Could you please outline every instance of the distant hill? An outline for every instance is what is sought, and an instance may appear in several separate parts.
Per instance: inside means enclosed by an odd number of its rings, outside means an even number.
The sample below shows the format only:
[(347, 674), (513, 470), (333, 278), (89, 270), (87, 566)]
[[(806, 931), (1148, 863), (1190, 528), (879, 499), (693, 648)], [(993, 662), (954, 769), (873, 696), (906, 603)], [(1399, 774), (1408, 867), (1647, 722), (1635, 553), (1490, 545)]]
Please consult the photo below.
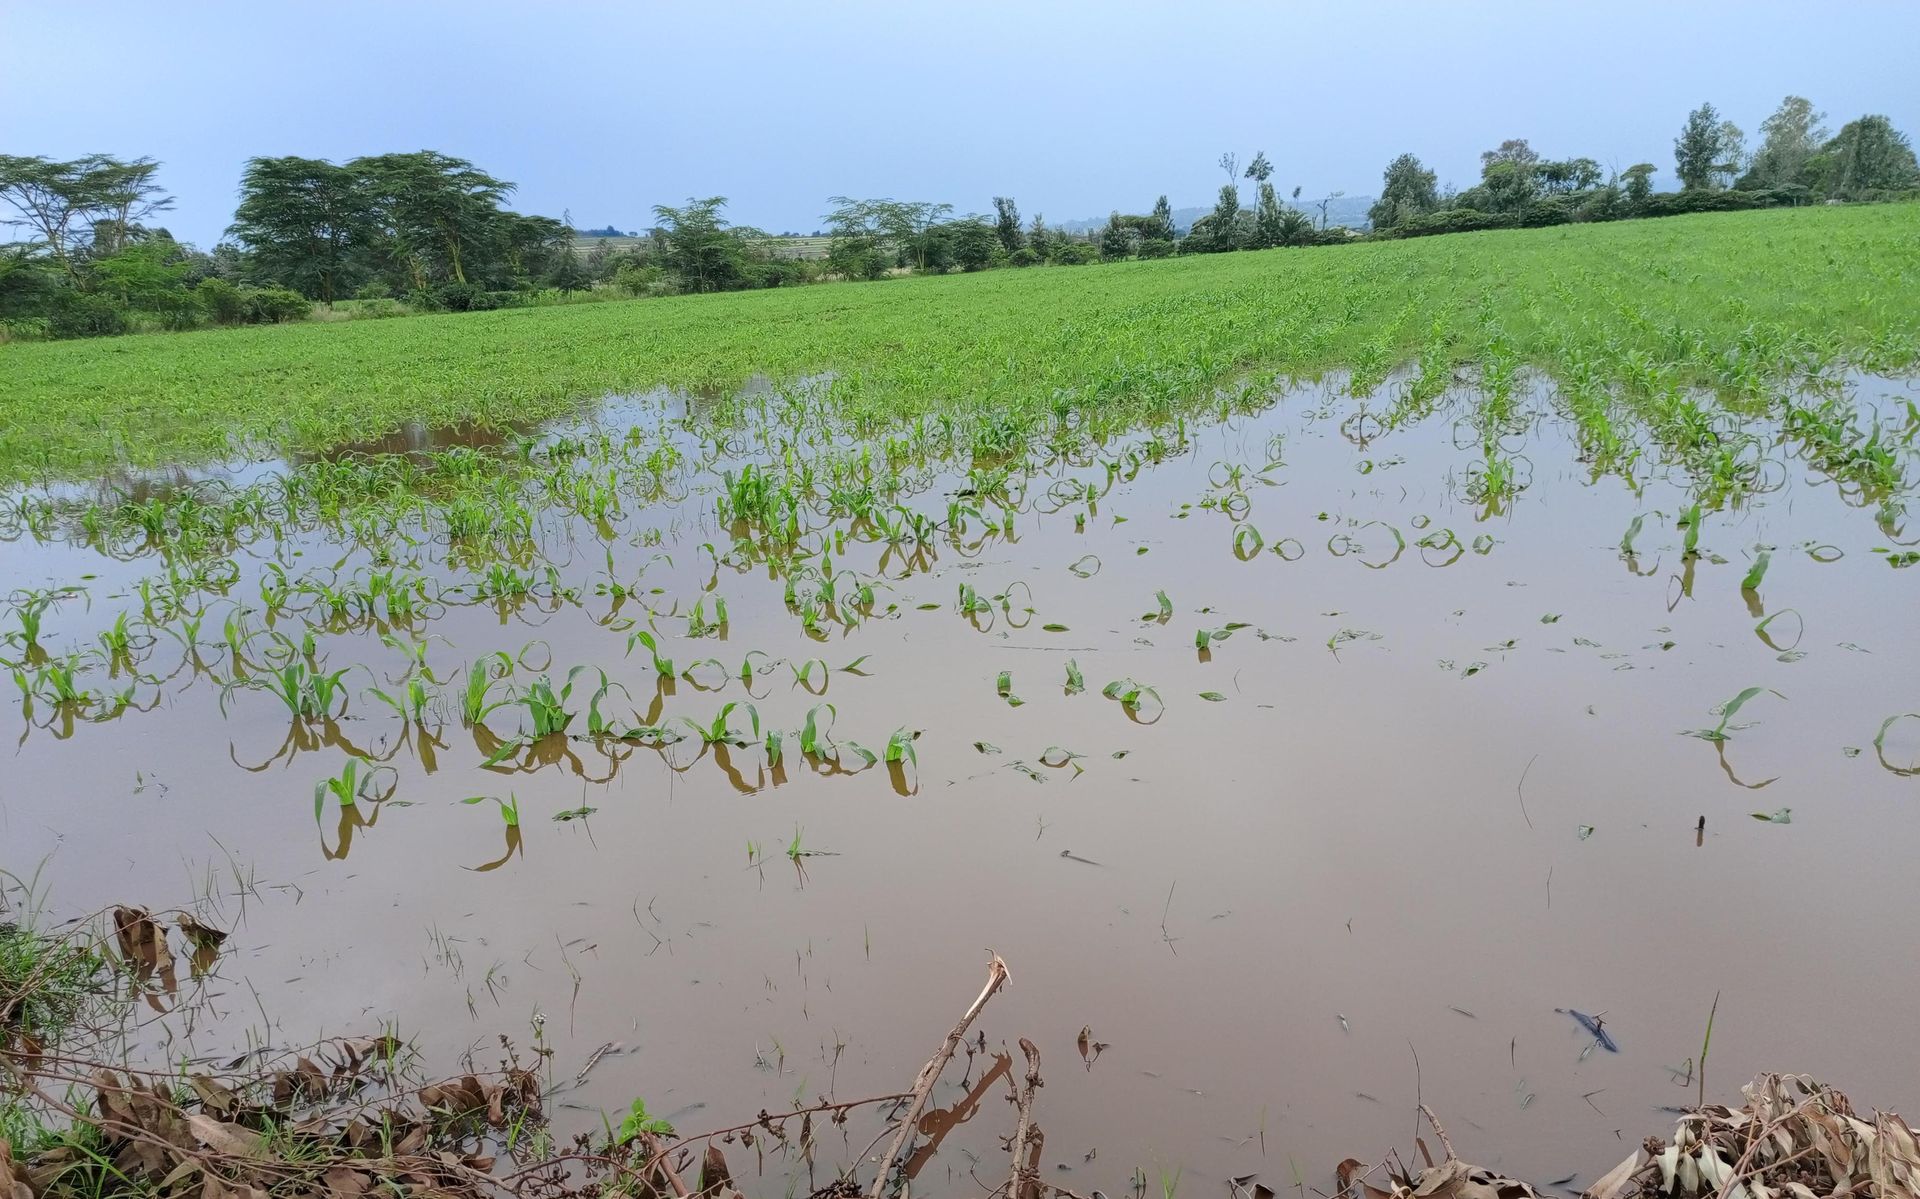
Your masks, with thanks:
[[(1368, 211), (1375, 199), (1370, 196), (1344, 196), (1328, 202), (1326, 219), (1329, 225), (1343, 225), (1353, 228), (1363, 228), (1368, 226)], [(1189, 230), (1195, 221), (1212, 211), (1212, 205), (1174, 208), (1172, 213), (1176, 229), (1183, 234)], [(1061, 222), (1049, 222), (1050, 226), (1074, 233), (1090, 233), (1104, 227), (1108, 218), (1099, 217)], [(1291, 206), (1310, 216), (1318, 223), (1320, 216), (1319, 204), (1304, 197), (1299, 203), (1289, 202)]]

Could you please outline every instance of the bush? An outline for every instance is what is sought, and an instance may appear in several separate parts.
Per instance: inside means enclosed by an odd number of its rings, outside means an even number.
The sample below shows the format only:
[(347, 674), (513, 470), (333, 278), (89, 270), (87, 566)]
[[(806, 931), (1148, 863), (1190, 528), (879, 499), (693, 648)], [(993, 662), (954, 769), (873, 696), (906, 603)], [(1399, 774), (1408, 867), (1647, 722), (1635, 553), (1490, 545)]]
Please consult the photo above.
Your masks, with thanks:
[(662, 294), (668, 289), (668, 283), (663, 269), (657, 265), (643, 265), (630, 261), (620, 263), (613, 275), (612, 282), (615, 287), (634, 297)]
[(256, 323), (277, 323), (304, 320), (311, 315), (313, 303), (299, 293), (283, 288), (243, 289), (247, 310), (247, 320)]
[(446, 283), (432, 290), (434, 307), (439, 310), (458, 312), (481, 310), (491, 306), (485, 299), (487, 294), (482, 288), (470, 283)]
[(1574, 205), (1571, 196), (1557, 195), (1531, 201), (1519, 213), (1519, 224), (1523, 227), (1534, 228), (1558, 225), (1569, 223), (1573, 218)]
[(1173, 240), (1160, 238), (1149, 238), (1142, 240), (1139, 244), (1137, 252), (1139, 257), (1145, 259), (1154, 259), (1172, 256), (1175, 252), (1176, 247)]
[(1378, 234), (1385, 237), (1413, 237), (1515, 227), (1519, 222), (1516, 214), (1484, 212), (1472, 209), (1448, 209), (1411, 219)]
[(56, 338), (76, 338), (117, 335), (128, 331), (127, 309), (114, 298), (99, 293), (85, 293), (66, 288), (56, 291), (48, 315), (47, 335)]
[(385, 281), (373, 280), (364, 284), (356, 290), (353, 298), (360, 300), (383, 300), (392, 298), (393, 290)]
[(1099, 252), (1091, 243), (1078, 241), (1062, 241), (1053, 248), (1052, 261), (1062, 265), (1085, 265), (1098, 260)]
[(209, 277), (203, 280), (196, 286), (195, 291), (206, 314), (214, 323), (222, 325), (237, 325), (249, 321), (248, 289), (241, 288), (223, 279)]
[(348, 311), (348, 319), (378, 319), (405, 315), (407, 311), (399, 302), (389, 298), (368, 300)]
[(1042, 260), (1040, 255), (1031, 247), (1023, 246), (1014, 251), (1009, 257), (1010, 264), (1015, 267), (1027, 267), (1036, 265)]

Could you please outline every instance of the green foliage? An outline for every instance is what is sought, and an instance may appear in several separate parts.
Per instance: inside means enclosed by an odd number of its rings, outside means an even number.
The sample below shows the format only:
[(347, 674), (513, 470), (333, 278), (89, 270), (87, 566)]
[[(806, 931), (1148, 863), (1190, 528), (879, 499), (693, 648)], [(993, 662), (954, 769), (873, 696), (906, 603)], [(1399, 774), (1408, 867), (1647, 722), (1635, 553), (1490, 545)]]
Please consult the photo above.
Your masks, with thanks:
[(1689, 114), (1680, 134), (1674, 141), (1676, 173), (1684, 190), (1704, 189), (1712, 185), (1715, 173), (1731, 148), (1726, 142), (1725, 133), (1719, 114), (1711, 103), (1705, 103)]
[[(1096, 435), (1258, 371), (1307, 371), (1352, 362), (1362, 349), (1386, 362), (1416, 359), (1428, 344), (1446, 346), (1449, 360), (1473, 361), (1487, 344), (1487, 327), (1459, 297), (1485, 295), (1516, 359), (1560, 375), (1572, 361), (1623, 352), (1671, 356), (1665, 328), (1684, 312), (1688, 342), (1727, 347), (1726, 364), (1767, 371), (1783, 349), (1731, 353), (1745, 332), (1804, 328), (1809, 311), (1821, 313), (1813, 343), (1876, 371), (1911, 361), (1911, 328), (1897, 280), (1917, 268), (1910, 210), (1884, 205), (1738, 213), (1693, 220), (1683, 232), (1639, 221), (1560, 226), (1550, 237), (1519, 230), (1427, 242), (1382, 240), (1264, 260), (1230, 256), (1139, 265), (1090, 288), (1067, 271), (991, 272), (968, 279), (927, 279), (907, 288), (809, 288), (671, 302), (524, 309), (444, 322), (342, 321), (142, 339), (111, 355), (81, 345), (9, 344), (8, 385), (0, 395), (0, 473), (15, 477), (229, 458), (235, 444), (314, 450), (415, 421), (430, 425), (525, 422), (573, 411), (579, 396), (699, 381), (723, 391), (759, 374), (786, 381), (831, 368), (834, 392), (889, 420), (943, 419), (970, 441), (976, 428), (1037, 429), (1039, 417)], [(1721, 386), (1718, 361), (1693, 356), (1669, 383)], [(484, 532), (512, 513), (477, 491), (460, 497)], [(1613, 295), (1629, 316), (1593, 323), (1584, 295)], [(1716, 203), (1760, 204), (1755, 192), (1694, 193)], [(1193, 295), (1219, 295), (1221, 308), (1196, 310)], [(958, 378), (993, 379), (993, 386), (955, 390)], [(257, 381), (272, 371), (272, 403), (260, 399)], [(1438, 213), (1393, 234), (1414, 234)], [(1585, 330), (1570, 343), (1554, 330)]]
[(1393, 160), (1384, 171), (1380, 195), (1369, 211), (1369, 220), (1376, 230), (1390, 229), (1437, 210), (1439, 206), (1436, 173), (1428, 169), (1412, 153), (1403, 153)]

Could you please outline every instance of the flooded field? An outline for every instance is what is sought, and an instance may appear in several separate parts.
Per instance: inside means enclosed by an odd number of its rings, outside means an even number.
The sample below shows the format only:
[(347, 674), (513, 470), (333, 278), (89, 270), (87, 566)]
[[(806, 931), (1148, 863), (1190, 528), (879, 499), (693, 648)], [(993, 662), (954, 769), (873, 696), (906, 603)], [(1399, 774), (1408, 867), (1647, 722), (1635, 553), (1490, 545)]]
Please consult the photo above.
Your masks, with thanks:
[[(232, 937), (147, 1039), (174, 1061), (395, 1026), (439, 1066), (498, 1057), (497, 1035), (546, 1050), (559, 1130), (598, 1132), (639, 1097), (686, 1134), (751, 1121), (757, 1112), (902, 1091), (980, 986), (990, 949), (1013, 975), (976, 1024), (989, 1056), (957, 1062), (936, 1091), (938, 1150), (914, 1168), (943, 1187), (1000, 1182), (1013, 1118), (993, 1056), (1030, 1037), (1047, 1063), (1039, 1113), (1048, 1178), (1114, 1196), (1171, 1179), (1208, 1194), (1233, 1175), (1322, 1187), (1333, 1162), (1411, 1144), (1416, 1101), (1437, 1109), (1468, 1158), (1578, 1190), (1697, 1092), (1710, 1010), (1709, 1100), (1764, 1069), (1807, 1070), (1902, 1111), (1920, 1104), (1905, 1037), (1920, 974), (1914, 880), (1920, 794), (1920, 532), (1909, 519), (1920, 391), (1913, 380), (1834, 372), (1763, 400), (1679, 392), (1640, 400), (1493, 362), (1475, 370), (1414, 366), (1355, 389), (1345, 375), (1244, 387), (1116, 433), (1001, 448), (936, 416), (853, 429), (829, 412), (830, 379), (707, 395), (654, 391), (511, 432), (419, 429), (331, 455), (15, 490), (0, 528), (15, 706), (0, 793), (4, 863), (74, 911), (117, 902), (193, 909)], [(808, 1164), (769, 1157), (759, 1194), (810, 1190)], [(857, 1121), (818, 1152), (825, 1177), (882, 1126)]]

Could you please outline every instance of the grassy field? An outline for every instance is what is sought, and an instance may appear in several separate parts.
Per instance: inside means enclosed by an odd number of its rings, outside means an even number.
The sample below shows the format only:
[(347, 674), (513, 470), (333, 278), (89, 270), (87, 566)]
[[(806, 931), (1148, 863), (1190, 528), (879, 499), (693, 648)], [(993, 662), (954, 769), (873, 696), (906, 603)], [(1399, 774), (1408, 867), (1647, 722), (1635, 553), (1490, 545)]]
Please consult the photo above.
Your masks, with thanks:
[(1398, 364), (1533, 363), (1591, 387), (1624, 384), (1645, 395), (1692, 383), (1756, 392), (1773, 380), (1846, 361), (1885, 372), (1920, 360), (1920, 207), (1877, 206), (1729, 214), (1067, 269), (1059, 268), (556, 308), (0, 347), (0, 479), (80, 475), (112, 465), (207, 461), (247, 448), (311, 449), (388, 430), (404, 422), (508, 422), (562, 412), (584, 397), (663, 384), (724, 389), (762, 373), (777, 380), (834, 371), (833, 409), (862, 427), (933, 412), (980, 430), (982, 443), (1116, 427), (1256, 375), (1352, 367), (1362, 391)]

